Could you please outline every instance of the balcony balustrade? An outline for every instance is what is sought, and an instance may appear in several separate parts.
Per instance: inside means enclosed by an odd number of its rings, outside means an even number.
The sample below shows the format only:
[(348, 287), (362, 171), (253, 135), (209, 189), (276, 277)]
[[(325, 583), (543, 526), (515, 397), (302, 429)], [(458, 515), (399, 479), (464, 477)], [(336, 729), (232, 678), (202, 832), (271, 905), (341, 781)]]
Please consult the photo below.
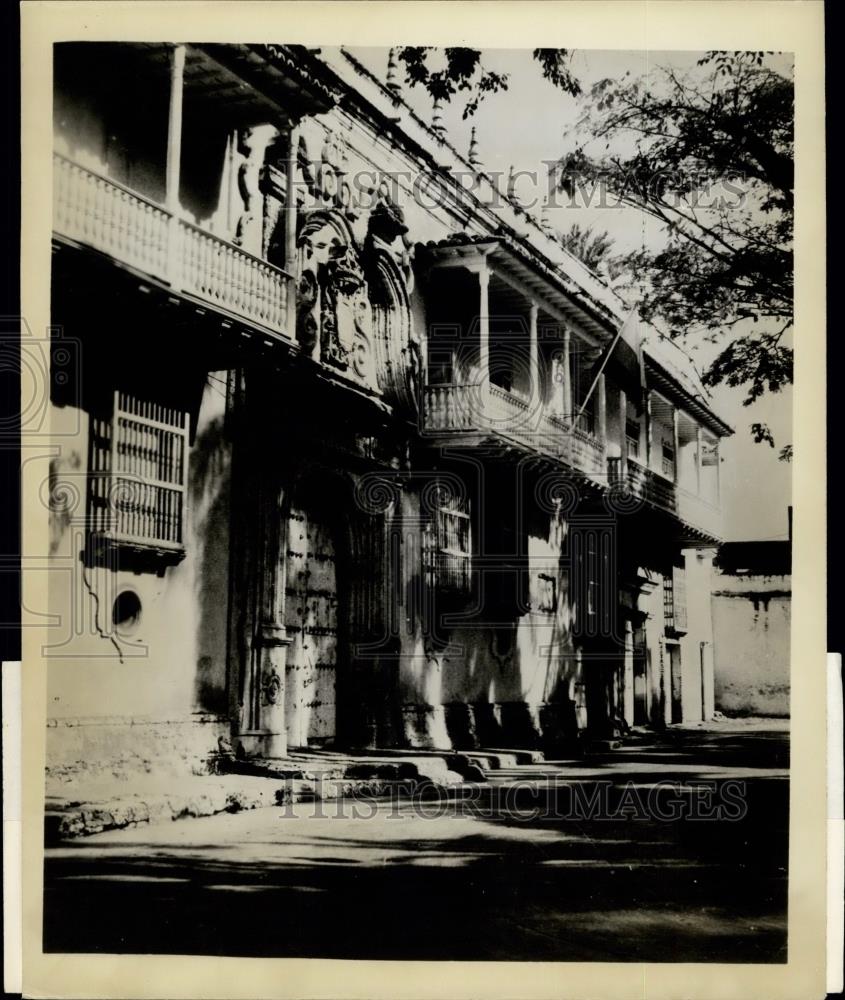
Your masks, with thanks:
[(629, 455), (626, 463), (627, 473), (623, 473), (622, 462), (618, 456), (607, 458), (608, 480), (611, 485), (624, 485), (632, 495), (648, 501), (657, 507), (678, 517), (688, 524), (716, 537), (720, 536), (721, 514), (718, 506), (632, 460)]
[(427, 386), (424, 394), (423, 429), (430, 436), (461, 433), (475, 436), (490, 433), (518, 442), (533, 450), (537, 450), (603, 482), (606, 478), (603, 443), (593, 435), (572, 426), (564, 417), (548, 413), (546, 409), (517, 394), (493, 384), (478, 382), (469, 384), (439, 384)]
[(276, 333), (285, 334), (290, 277), (285, 271), (184, 220), (142, 196), (55, 153), (54, 158), (54, 230), (58, 235), (96, 250), (169, 285), (174, 290), (194, 297), (208, 304)]

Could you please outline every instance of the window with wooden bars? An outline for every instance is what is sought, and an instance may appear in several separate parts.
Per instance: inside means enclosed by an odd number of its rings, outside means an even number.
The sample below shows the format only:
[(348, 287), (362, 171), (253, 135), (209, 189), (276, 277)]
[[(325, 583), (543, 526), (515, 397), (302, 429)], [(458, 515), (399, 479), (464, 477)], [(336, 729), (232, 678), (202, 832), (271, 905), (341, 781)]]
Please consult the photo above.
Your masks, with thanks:
[(664, 618), (666, 631), (670, 633), (682, 633), (687, 631), (686, 582), (684, 568), (675, 566), (671, 574), (664, 577)]
[(451, 497), (437, 508), (423, 535), (423, 562), (426, 580), (429, 586), (447, 592), (466, 594), (471, 590), (471, 572), (472, 550), (470, 509), (468, 499)]
[(613, 621), (614, 607), (617, 598), (611, 559), (611, 537), (606, 531), (588, 526), (580, 529), (571, 527), (570, 555), (572, 572), (569, 589), (573, 606), (573, 629), (578, 635), (589, 636), (607, 635)]
[(110, 418), (92, 415), (88, 505), (90, 530), (94, 536), (112, 542), (169, 552), (179, 558), (184, 551), (185, 503), (187, 482), (189, 413), (116, 390)]

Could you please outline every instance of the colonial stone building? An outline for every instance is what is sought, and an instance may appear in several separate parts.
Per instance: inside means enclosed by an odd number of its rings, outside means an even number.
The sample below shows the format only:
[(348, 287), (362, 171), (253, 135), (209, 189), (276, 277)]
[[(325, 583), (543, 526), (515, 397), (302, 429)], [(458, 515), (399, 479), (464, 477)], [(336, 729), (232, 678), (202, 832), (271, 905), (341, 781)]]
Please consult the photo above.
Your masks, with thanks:
[(47, 474), (51, 528), (48, 764), (62, 774), (93, 763), (109, 772), (163, 760), (196, 768), (224, 737), (243, 753), (279, 757), (293, 747), (534, 747), (558, 754), (632, 726), (708, 718), (713, 710), (710, 561), (719, 537), (719, 439), (731, 429), (712, 411), (680, 352), (642, 333), (610, 290), (485, 174), (473, 151), (464, 156), (407, 105), (393, 76), (380, 83), (348, 52), (277, 46), (73, 43), (55, 47), (52, 428), (57, 451)]

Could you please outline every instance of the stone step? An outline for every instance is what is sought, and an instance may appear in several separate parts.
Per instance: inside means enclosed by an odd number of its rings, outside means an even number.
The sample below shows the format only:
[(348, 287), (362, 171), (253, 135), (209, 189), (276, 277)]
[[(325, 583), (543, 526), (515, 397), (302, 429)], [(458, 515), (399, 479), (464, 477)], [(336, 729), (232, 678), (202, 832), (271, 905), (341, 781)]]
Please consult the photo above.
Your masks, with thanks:
[(465, 778), (461, 771), (450, 768), (449, 761), (438, 755), (409, 754), (395, 755), (376, 752), (372, 754), (344, 754), (325, 751), (314, 752), (293, 751), (284, 758), (232, 758), (221, 765), (228, 773), (261, 776), (288, 780), (301, 779), (312, 781), (339, 781), (345, 779), (362, 780), (373, 779), (387, 781), (427, 780), (435, 784), (446, 786), (458, 783)]
[[(535, 764), (545, 762), (545, 756), (543, 752), (535, 749), (503, 748), (488, 748), (480, 748), (480, 752), (514, 757), (517, 765), (528, 764)], [(473, 753), (476, 751), (467, 751)]]
[(598, 739), (596, 740), (589, 740), (585, 748), (585, 753), (603, 753), (619, 749), (622, 745), (622, 741), (618, 739)]
[[(532, 749), (506, 748), (479, 748), (456, 750), (385, 748), (356, 749), (346, 753), (324, 749), (314, 750), (316, 754), (327, 759), (347, 759), (351, 757), (371, 759), (376, 758), (399, 758), (403, 759), (438, 758), (445, 762), (447, 767), (462, 774), (467, 767), (478, 768), (485, 770), (542, 762), (545, 758), (541, 751)], [(311, 751), (290, 751), (291, 757), (312, 755)]]
[[(56, 795), (48, 796), (45, 805), (45, 844), (49, 847), (65, 840), (112, 830), (165, 822), (302, 802), (327, 801), (349, 798), (372, 800), (381, 798), (410, 796), (422, 786), (432, 786), (427, 780), (413, 777), (401, 780), (375, 776), (364, 778), (336, 777), (325, 770), (312, 779), (283, 777), (273, 774), (237, 774), (191, 778), (189, 787), (177, 779), (174, 789), (166, 792), (153, 790), (128, 793), (123, 789), (92, 794), (82, 800)], [(446, 788), (461, 788), (460, 783)]]
[[(279, 804), (279, 796), (285, 794), (278, 785), (272, 785), (260, 778), (212, 776), (193, 776), (189, 778), (157, 782), (157, 786), (137, 787), (129, 793), (122, 782), (108, 787), (89, 786), (84, 796), (72, 796), (59, 789), (50, 790), (45, 800), (45, 841), (49, 844), (66, 838), (89, 835), (109, 830), (192, 817), (208, 816), (223, 812), (234, 812)], [(291, 787), (287, 794), (296, 795), (299, 789)]]

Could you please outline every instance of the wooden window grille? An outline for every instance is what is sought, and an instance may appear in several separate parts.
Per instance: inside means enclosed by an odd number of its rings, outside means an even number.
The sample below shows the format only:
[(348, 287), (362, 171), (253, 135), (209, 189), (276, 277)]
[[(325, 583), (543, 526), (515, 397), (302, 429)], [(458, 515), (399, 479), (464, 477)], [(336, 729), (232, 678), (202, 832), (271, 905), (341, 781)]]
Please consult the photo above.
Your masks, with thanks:
[(608, 540), (604, 533), (590, 527), (572, 533), (572, 576), (569, 585), (574, 607), (573, 628), (579, 634), (585, 636), (596, 636), (608, 627), (611, 619), (610, 603), (615, 599), (609, 577), (609, 560)]
[(424, 533), (423, 540), (423, 558), (426, 580), (430, 586), (440, 590), (465, 594), (469, 592), (471, 585), (471, 564), (472, 558), (471, 521), (468, 500), (459, 498), (453, 498), (438, 507)]
[(675, 630), (678, 632), (687, 632), (687, 626), (686, 574), (684, 568), (675, 566), (673, 569), (673, 589)]
[(681, 633), (687, 631), (686, 585), (685, 571), (682, 567), (673, 567), (671, 575), (664, 577), (664, 618), (666, 631), (670, 633)]
[(586, 542), (586, 549), (585, 553), (586, 559), (586, 612), (591, 632), (594, 631), (598, 607), (599, 585), (599, 560), (597, 540), (595, 533), (588, 532)]
[(89, 522), (93, 533), (102, 538), (135, 546), (182, 551), (184, 543), (188, 455), (189, 413), (133, 396), (125, 392), (115, 391), (111, 419), (91, 416), (91, 464), (89, 482)]
[(662, 449), (662, 458), (661, 465), (662, 471), (666, 476), (674, 476), (675, 460), (675, 451), (673, 446), (663, 442)]

